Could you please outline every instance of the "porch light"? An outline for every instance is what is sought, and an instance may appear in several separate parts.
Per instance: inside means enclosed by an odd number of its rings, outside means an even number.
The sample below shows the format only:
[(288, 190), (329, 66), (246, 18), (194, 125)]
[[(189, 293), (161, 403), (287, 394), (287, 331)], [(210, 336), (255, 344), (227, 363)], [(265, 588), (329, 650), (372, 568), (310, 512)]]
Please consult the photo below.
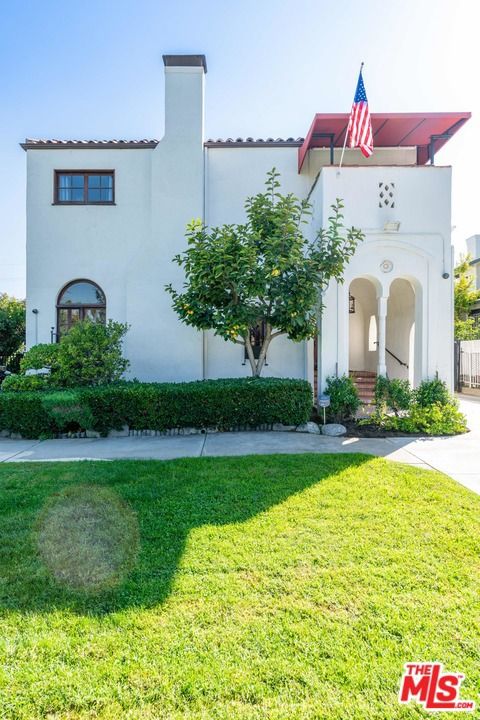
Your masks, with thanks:
[(386, 221), (384, 225), (384, 231), (387, 232), (398, 232), (400, 228), (400, 221)]
[(349, 294), (349, 312), (350, 314), (354, 314), (356, 310), (355, 309), (355, 299), (353, 295)]

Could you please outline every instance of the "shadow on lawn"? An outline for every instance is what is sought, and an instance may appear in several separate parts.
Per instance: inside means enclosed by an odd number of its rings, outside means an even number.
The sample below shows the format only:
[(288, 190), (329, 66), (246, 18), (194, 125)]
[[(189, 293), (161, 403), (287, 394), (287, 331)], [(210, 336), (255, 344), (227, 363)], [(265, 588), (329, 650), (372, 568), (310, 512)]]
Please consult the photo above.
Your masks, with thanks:
[[(305, 456), (272, 456), (240, 458), (203, 458), (199, 460), (155, 461), (124, 461), (117, 463), (87, 463), (23, 466), (24, 495), (18, 493), (18, 485), (14, 482), (6, 489), (3, 483), (2, 549), (0, 553), (0, 610), (45, 611), (64, 608), (74, 612), (100, 615), (130, 607), (151, 607), (162, 603), (169, 595), (190, 531), (205, 525), (219, 526), (244, 522), (348, 467), (360, 465), (372, 459), (368, 456), (351, 455), (310, 455), (307, 463)], [(37, 542), (51, 541), (52, 530), (45, 531), (42, 519), (59, 497), (61, 501), (79, 486), (97, 497), (106, 491), (121, 501), (138, 528), (137, 536), (129, 520), (123, 538), (107, 524), (103, 531), (111, 551), (121, 543), (131, 548), (129, 572), (116, 585), (106, 589), (81, 591), (58, 578), (62, 575), (46, 569), (52, 561), (55, 566), (55, 549), (47, 557)], [(83, 543), (69, 515), (63, 515), (63, 537), (56, 536), (58, 556), (75, 558), (75, 543)], [(214, 567), (217, 557), (202, 559), (202, 571)], [(23, 470), (10, 466), (12, 477)], [(29, 495), (29, 479), (33, 489)], [(138, 553), (135, 546), (138, 537)]]

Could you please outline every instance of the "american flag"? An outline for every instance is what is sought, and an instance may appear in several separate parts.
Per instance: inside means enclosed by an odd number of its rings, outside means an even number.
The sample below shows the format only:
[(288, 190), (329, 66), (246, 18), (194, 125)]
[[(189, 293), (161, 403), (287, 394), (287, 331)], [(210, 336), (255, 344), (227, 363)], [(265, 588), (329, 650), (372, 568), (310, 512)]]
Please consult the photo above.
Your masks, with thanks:
[(349, 144), (350, 148), (359, 147), (363, 155), (368, 158), (372, 155), (373, 149), (373, 139), (371, 121), (367, 98), (362, 76), (362, 70), (360, 70), (356, 91), (353, 103), (346, 135), (350, 137)]

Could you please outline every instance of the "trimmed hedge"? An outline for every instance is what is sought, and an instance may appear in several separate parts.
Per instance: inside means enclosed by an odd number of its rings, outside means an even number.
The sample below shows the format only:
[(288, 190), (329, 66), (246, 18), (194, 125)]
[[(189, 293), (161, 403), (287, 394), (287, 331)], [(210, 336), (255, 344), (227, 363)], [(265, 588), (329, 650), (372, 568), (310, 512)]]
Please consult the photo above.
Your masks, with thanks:
[(0, 394), (0, 431), (5, 430), (14, 433), (20, 433), (23, 437), (32, 438), (46, 437), (54, 435), (56, 430), (47, 410), (43, 405), (40, 396), (45, 394), (38, 392), (2, 392)]
[(309, 420), (312, 407), (312, 389), (308, 382), (293, 379), (257, 378), (200, 381), (187, 383), (122, 383), (101, 387), (49, 392), (0, 392), (0, 429), (34, 438), (51, 436), (71, 430), (95, 430), (105, 436), (111, 430), (119, 430), (126, 426), (135, 430), (153, 430), (162, 431), (173, 428), (195, 427), (225, 430), (241, 426), (257, 426), (274, 424), (299, 425)]

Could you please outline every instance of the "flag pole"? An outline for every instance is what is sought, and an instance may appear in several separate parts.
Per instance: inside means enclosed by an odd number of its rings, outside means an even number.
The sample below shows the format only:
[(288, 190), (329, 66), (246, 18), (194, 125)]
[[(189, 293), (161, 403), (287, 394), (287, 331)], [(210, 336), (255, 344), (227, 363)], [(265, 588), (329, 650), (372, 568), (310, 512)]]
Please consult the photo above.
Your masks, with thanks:
[[(344, 141), (342, 151), (341, 157), (339, 165), (339, 172), (342, 166), (346, 145), (348, 134), (348, 123), (346, 128)], [(360, 67), (359, 76), (362, 72), (363, 67), (364, 63), (362, 60)]]

